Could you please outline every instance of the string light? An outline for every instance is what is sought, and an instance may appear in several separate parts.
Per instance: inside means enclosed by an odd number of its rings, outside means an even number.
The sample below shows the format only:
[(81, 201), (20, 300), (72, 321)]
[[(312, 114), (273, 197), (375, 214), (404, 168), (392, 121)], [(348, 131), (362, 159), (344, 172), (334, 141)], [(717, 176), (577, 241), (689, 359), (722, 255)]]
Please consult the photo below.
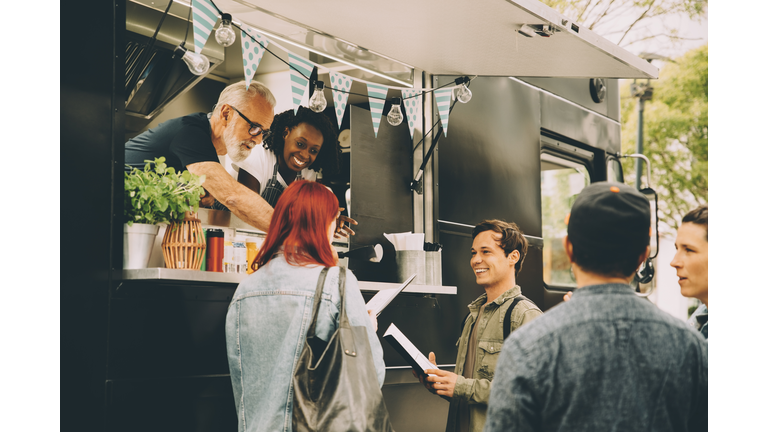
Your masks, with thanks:
[(225, 13), (221, 13), (221, 23), (220, 27), (216, 30), (215, 34), (215, 38), (218, 43), (224, 47), (229, 47), (234, 43), (236, 39), (236, 35), (232, 27), (232, 18), (231, 14)]
[(184, 46), (184, 41), (174, 49), (174, 57), (179, 56), (187, 65), (192, 74), (200, 76), (205, 75), (209, 70), (210, 66), (210, 62), (208, 58), (202, 54), (198, 54), (188, 50)]
[(312, 96), (308, 102), (309, 108), (313, 111), (318, 113), (324, 111), (327, 105), (327, 100), (325, 99), (323, 90), (324, 88), (324, 82), (320, 81), (315, 81), (315, 87), (314, 92)]
[(400, 106), (401, 106), (401, 98), (397, 97), (393, 97), (391, 101), (391, 108), (387, 116), (387, 120), (389, 124), (393, 126), (397, 126), (401, 124), (403, 120), (403, 117)]
[(468, 88), (466, 84), (470, 81), (468, 77), (462, 77), (455, 80), (455, 84), (459, 85), (456, 90), (456, 98), (459, 102), (463, 103), (467, 103), (471, 100), (472, 94)]

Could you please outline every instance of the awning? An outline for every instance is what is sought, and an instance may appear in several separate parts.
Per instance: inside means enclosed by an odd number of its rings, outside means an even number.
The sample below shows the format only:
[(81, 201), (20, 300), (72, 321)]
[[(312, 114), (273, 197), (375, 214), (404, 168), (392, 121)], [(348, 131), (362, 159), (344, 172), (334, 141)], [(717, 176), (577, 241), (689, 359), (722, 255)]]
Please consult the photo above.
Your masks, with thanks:
[(406, 83), (413, 82), (413, 67), (433, 74), (531, 77), (610, 78), (658, 78), (658, 68), (535, 0), (390, 0), (386, 2), (351, 0), (258, 0), (212, 0), (222, 11), (232, 14), (236, 20), (273, 34), (306, 49), (366, 68)]

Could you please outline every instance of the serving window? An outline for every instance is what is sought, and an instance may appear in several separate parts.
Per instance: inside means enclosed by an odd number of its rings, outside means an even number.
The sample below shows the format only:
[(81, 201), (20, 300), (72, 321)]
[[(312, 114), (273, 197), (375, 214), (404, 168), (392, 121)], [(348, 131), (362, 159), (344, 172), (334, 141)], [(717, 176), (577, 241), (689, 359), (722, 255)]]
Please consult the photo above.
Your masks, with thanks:
[(576, 161), (548, 153), (541, 153), (541, 193), (543, 246), (542, 250), (543, 272), (543, 279), (548, 288), (572, 289), (576, 287), (576, 283), (570, 270), (570, 263), (564, 249), (563, 240), (567, 233), (565, 219), (576, 197), (590, 182), (590, 174), (585, 165)]

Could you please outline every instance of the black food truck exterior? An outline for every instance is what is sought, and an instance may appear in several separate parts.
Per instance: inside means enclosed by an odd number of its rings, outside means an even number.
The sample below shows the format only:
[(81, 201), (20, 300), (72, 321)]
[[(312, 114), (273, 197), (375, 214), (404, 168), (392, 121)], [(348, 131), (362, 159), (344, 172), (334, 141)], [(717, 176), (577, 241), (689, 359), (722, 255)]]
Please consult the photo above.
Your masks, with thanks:
[[(589, 182), (623, 179), (619, 162), (620, 142), (618, 78), (657, 78), (658, 69), (534, 0), (481, 0), (469, 8), (461, 1), (390, 2), (390, 7), (339, 0), (339, 9), (318, 10), (279, 0), (261, 1), (258, 9), (233, 0), (217, 0), (217, 7), (232, 14), (236, 24), (261, 30), (275, 41), (273, 51), (287, 59), (287, 50), (319, 64), (317, 79), (330, 84), (329, 70), (340, 71), (354, 80), (342, 123), (342, 172), (323, 177), (344, 204), (348, 188), (350, 216), (360, 223), (349, 243), (335, 244), (340, 251), (380, 243), (385, 251), (380, 263), (348, 258), (366, 298), (398, 281), (394, 249), (383, 233), (424, 232), (426, 242), (442, 244), (440, 284), (411, 284), (378, 317), (379, 337), (393, 322), (425, 353), (435, 351), (439, 367), (450, 370), (456, 357), (456, 341), (469, 303), (482, 293), (469, 266), (472, 226), (487, 218), (517, 222), (531, 244), (518, 282), (525, 295), (546, 311), (572, 286), (560, 245), (563, 211), (569, 199)], [(241, 275), (163, 269), (162, 260), (143, 271), (123, 270), (123, 169), (125, 141), (160, 121), (195, 112), (208, 112), (225, 85), (244, 79), (240, 38), (225, 50), (211, 35), (203, 51), (212, 63), (207, 76), (192, 76), (172, 51), (185, 36), (190, 8), (185, 3), (141, 0), (87, 1), (77, 10), (62, 10), (62, 23), (89, 21), (87, 25), (66, 25), (61, 35), (80, 44), (61, 61), (61, 182), (78, 195), (79, 211), (62, 206), (61, 303), (61, 423), (64, 430), (235, 430), (237, 425), (224, 341), (224, 316)], [(427, 393), (412, 376), (408, 364), (384, 342), (387, 373), (383, 393), (396, 431), (442, 431), (447, 417), (448, 402)], [(388, 86), (387, 98), (401, 97), (401, 87), (425, 90), (412, 137), (407, 120), (395, 127), (382, 122), (374, 133), (367, 83)], [(279, 101), (292, 108), (288, 66), (266, 53), (254, 78), (268, 85)], [(472, 99), (455, 105), (445, 129), (432, 90), (467, 76)], [(256, 231), (225, 211), (200, 210), (204, 225), (237, 231)], [(416, 18), (408, 29), (390, 28), (402, 20), (403, 11)], [(152, 51), (153, 68), (141, 69), (141, 51)], [(457, 13), (464, 17), (462, 32), (450, 28)], [(335, 124), (334, 102), (324, 111)], [(187, 35), (187, 48), (194, 46), (192, 30)], [(387, 116), (392, 102), (385, 102), (382, 117)], [(326, 99), (333, 100), (331, 86), (326, 85)], [(155, 42), (147, 47), (162, 20)], [(423, 175), (414, 182), (425, 159)]]

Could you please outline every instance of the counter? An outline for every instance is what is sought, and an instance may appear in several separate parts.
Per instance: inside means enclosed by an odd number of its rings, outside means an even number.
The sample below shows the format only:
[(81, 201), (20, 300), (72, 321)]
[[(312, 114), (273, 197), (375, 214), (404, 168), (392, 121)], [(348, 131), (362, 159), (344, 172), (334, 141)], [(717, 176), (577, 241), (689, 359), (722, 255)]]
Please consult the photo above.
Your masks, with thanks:
[[(125, 280), (185, 281), (193, 282), (214, 283), (227, 283), (238, 284), (248, 275), (244, 274), (211, 272), (206, 271), (157, 268), (147, 268), (145, 269), (136, 269), (122, 270), (120, 279)], [(410, 284), (402, 293), (423, 294), (450, 294), (455, 295), (457, 291), (457, 287), (453, 286), (442, 286), (420, 285)], [(392, 289), (396, 288), (401, 284), (395, 283), (385, 283), (379, 282), (359, 281), (359, 287), (362, 292), (375, 292), (386, 289)]]
[[(147, 280), (177, 282), (225, 283), (238, 284), (248, 275), (242, 274), (224, 273), (193, 270), (185, 270), (164, 268), (162, 241), (166, 226), (160, 226), (149, 262), (149, 268), (124, 270), (115, 275), (115, 279), (128, 280)], [(197, 213), (203, 229), (212, 228), (224, 229), (226, 238), (231, 238), (239, 234), (251, 237), (264, 237), (265, 233), (249, 225), (230, 212), (226, 211), (200, 208)], [(439, 286), (410, 284), (403, 292), (414, 294), (444, 294), (455, 295), (458, 287), (452, 286)], [(392, 289), (398, 287), (399, 283), (388, 283), (364, 281), (358, 281), (361, 292), (377, 292), (384, 289)], [(336, 250), (340, 252), (348, 250), (348, 241), (334, 241), (333, 245)], [(346, 265), (346, 258), (341, 262)]]

